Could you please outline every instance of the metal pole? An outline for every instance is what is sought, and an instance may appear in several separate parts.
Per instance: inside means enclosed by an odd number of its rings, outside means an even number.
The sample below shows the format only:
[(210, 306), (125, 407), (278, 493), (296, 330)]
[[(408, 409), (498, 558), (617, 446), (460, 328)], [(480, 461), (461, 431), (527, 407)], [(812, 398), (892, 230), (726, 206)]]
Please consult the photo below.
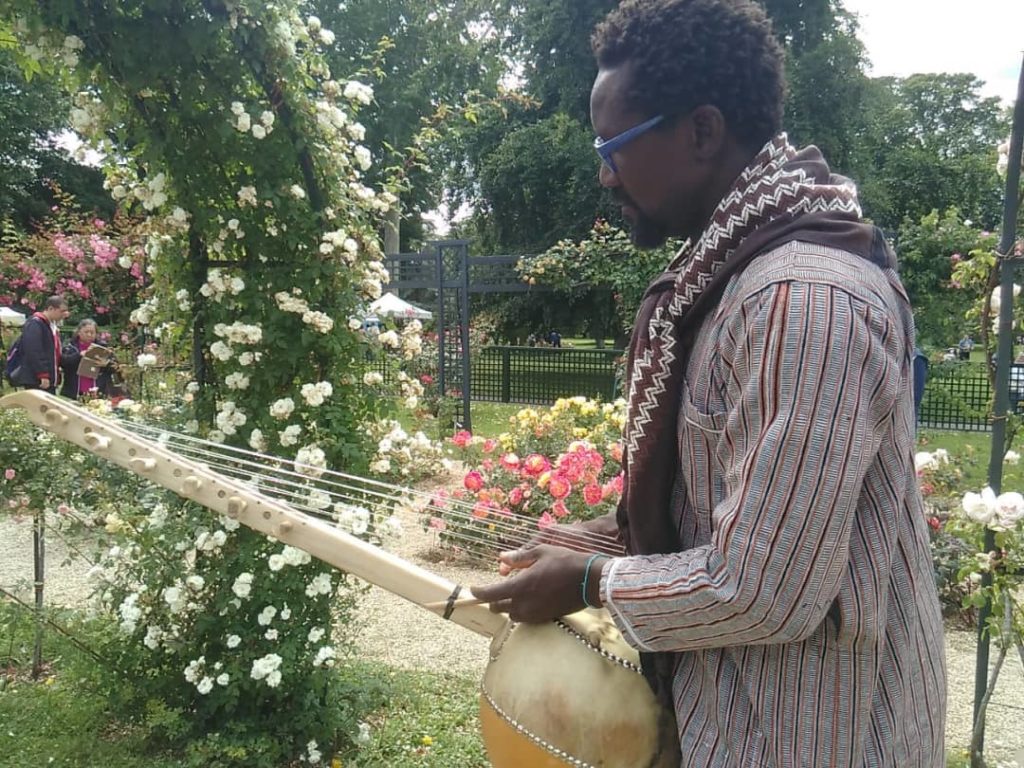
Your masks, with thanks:
[(45, 510), (41, 508), (35, 510), (33, 531), (34, 577), (35, 607), (35, 638), (32, 661), (32, 673), (33, 679), (38, 679), (42, 671), (42, 657), (44, 594), (45, 550)]
[[(1012, 259), (1016, 234), (1018, 205), (1020, 189), (1021, 157), (1024, 150), (1024, 62), (1022, 62), (1015, 107), (1005, 190), (1002, 232), (999, 246), (1000, 298), (997, 351), (996, 390), (989, 471), (989, 485), (997, 495), (1001, 492), (1003, 459), (1005, 448), (1006, 420), (1009, 407), (1009, 376), (1012, 359), (1012, 324), (1015, 265)], [(988, 675), (990, 640), (986, 627), (992, 611), (991, 603), (987, 600), (979, 612), (978, 635), (975, 681), (974, 718), (976, 723), (980, 706), (988, 685)], [(983, 767), (984, 728), (982, 724), (977, 751), (971, 755), (972, 768)], [(987, 528), (984, 539), (985, 552), (994, 551), (994, 532)], [(985, 588), (992, 584), (992, 573), (985, 572), (980, 587)]]
[[(436, 328), (438, 336), (438, 384), (443, 412), (447, 412), (444, 406), (447, 396), (446, 353), (445, 337), (446, 333), (446, 324), (444, 308), (445, 300), (445, 280), (442, 250), (440, 244), (435, 243), (435, 267), (437, 283), (437, 315)], [(450, 423), (447, 428), (451, 427)]]
[(470, 308), (469, 261), (468, 244), (458, 245), (461, 270), (461, 287), (460, 316), (462, 384), (463, 418), (463, 428), (472, 432), (471, 409), (471, 369), (469, 328), (470, 316)]

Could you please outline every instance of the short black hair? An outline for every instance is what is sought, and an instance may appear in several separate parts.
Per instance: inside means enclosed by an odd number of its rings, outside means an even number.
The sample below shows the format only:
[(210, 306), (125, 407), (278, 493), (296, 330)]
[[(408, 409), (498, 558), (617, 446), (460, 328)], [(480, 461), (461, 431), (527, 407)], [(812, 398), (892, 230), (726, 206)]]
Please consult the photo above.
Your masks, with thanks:
[(772, 33), (771, 26), (762, 8), (749, 0), (625, 0), (596, 27), (591, 43), (600, 68), (612, 68), (628, 62), (633, 66), (629, 106), (647, 114), (684, 115), (700, 105), (713, 105), (721, 111), (732, 134), (745, 145), (757, 149), (781, 130), (785, 86), (782, 48)]
[(63, 296), (54, 295), (47, 298), (44, 303), (44, 310), (55, 308), (63, 308), (67, 306), (67, 302)]

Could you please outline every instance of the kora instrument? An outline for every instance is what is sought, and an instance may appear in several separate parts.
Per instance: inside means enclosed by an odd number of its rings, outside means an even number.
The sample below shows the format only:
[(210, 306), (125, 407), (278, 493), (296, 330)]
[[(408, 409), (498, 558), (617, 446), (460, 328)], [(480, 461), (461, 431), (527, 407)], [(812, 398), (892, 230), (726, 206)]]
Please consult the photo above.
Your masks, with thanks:
[(34, 424), (188, 499), (291, 546), (297, 547), (325, 562), (423, 607), (491, 640), (490, 658), (481, 687), (480, 720), (485, 746), (494, 768), (676, 768), (680, 762), (673, 717), (659, 704), (640, 672), (638, 654), (624, 642), (606, 611), (586, 610), (547, 624), (517, 624), (479, 604), (467, 605), (457, 602), (461, 587), (419, 566), (360, 539), (232, 477), (220, 473), (74, 403), (37, 390), (19, 392), (0, 398), (0, 407), (23, 410)]

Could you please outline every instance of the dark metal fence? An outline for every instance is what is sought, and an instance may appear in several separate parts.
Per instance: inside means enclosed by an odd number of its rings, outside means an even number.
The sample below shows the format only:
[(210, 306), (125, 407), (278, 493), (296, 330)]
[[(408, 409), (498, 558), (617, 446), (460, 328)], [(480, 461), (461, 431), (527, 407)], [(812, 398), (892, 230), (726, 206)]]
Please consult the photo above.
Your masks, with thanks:
[[(549, 404), (562, 397), (581, 395), (609, 400), (621, 395), (620, 366), (618, 362), (625, 353), (621, 350), (589, 350), (503, 346), (488, 346), (471, 356), (471, 395), (474, 400), (531, 404)], [(919, 424), (923, 428), (988, 432), (991, 426), (992, 392), (983, 363), (945, 362), (931, 366), (921, 407)], [(395, 369), (384, 355), (371, 362), (371, 368), (383, 374), (389, 383)], [(1017, 407), (1024, 411), (1024, 398)], [(1018, 400), (1011, 396), (1011, 404)]]
[(489, 401), (540, 404), (553, 402), (559, 398), (580, 395), (610, 400), (617, 396), (616, 362), (624, 353), (619, 350), (583, 350), (560, 348), (543, 348), (495, 346), (485, 348), (471, 360), (471, 391), (474, 398)]
[[(920, 410), (919, 424), (923, 427), (939, 429), (973, 431), (988, 431), (991, 426), (992, 391), (984, 363), (950, 361), (931, 365)], [(1015, 402), (1017, 398), (1011, 397), (1011, 402)]]
[[(590, 350), (563, 348), (500, 346), (488, 346), (471, 355), (471, 399), (483, 401), (532, 404), (550, 404), (560, 398), (580, 395), (610, 400), (620, 395), (617, 361), (625, 354), (620, 350)], [(379, 356), (370, 363), (370, 368), (381, 373), (389, 384), (396, 368), (385, 356)], [(458, 394), (449, 390), (448, 395)]]

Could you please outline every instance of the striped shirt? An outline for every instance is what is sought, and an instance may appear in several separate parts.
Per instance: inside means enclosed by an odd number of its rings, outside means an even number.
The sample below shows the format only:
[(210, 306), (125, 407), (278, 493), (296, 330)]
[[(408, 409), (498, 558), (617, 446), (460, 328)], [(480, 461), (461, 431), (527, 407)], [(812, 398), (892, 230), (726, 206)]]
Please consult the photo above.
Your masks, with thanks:
[(673, 687), (683, 765), (687, 768), (820, 766), (943, 768), (946, 689), (942, 626), (924, 514), (913, 463), (915, 418), (912, 394), (913, 319), (898, 277), (844, 251), (791, 242), (757, 259), (730, 283), (716, 312), (703, 323), (688, 364), (678, 427), (680, 461), (674, 508), (684, 550), (676, 554), (615, 558), (603, 568), (600, 595), (626, 640), (639, 650), (677, 653)]

